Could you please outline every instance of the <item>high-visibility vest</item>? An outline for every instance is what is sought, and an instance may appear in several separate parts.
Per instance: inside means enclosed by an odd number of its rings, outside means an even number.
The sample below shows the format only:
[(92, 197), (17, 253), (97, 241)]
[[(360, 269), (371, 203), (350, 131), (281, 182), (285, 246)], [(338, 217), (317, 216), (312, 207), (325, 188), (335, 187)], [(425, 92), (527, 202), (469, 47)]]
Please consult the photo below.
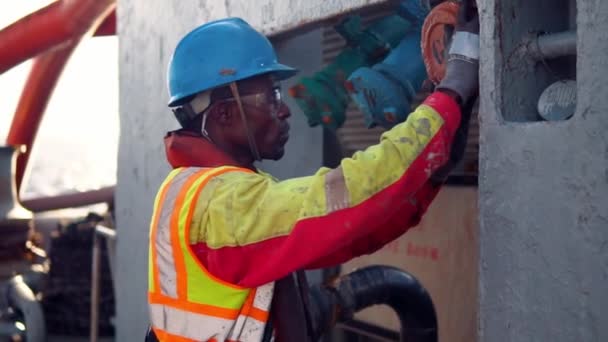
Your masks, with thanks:
[[(149, 275), (149, 308), (152, 327), (159, 341), (260, 341), (263, 335), (273, 294), (274, 283), (251, 289), (230, 284), (211, 275), (191, 251), (189, 239), (191, 223), (199, 195), (207, 183), (212, 177), (229, 171), (252, 172), (248, 170), (233, 167), (205, 168), (188, 167), (173, 170), (162, 184), (155, 200), (150, 232)], [(228, 260), (225, 262), (238, 262), (238, 260)]]

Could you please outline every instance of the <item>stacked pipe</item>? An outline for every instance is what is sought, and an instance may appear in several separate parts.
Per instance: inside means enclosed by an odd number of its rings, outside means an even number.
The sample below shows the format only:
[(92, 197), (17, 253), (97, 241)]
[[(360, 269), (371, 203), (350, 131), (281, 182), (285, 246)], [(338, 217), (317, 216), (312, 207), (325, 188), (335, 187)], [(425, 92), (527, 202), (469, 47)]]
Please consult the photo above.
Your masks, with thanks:
[[(102, 222), (103, 218), (95, 214), (89, 214), (85, 219), (72, 223), (60, 229), (60, 234), (52, 238), (50, 253), (51, 268), (43, 291), (42, 304), (49, 333), (67, 336), (87, 336), (90, 332), (91, 288), (92, 276), (91, 261), (93, 252), (92, 248), (96, 225)], [(115, 303), (107, 245), (101, 243), (100, 254), (101, 263), (99, 273), (100, 278), (99, 315), (99, 336), (110, 336), (114, 334), (114, 330), (111, 320), (115, 313)]]

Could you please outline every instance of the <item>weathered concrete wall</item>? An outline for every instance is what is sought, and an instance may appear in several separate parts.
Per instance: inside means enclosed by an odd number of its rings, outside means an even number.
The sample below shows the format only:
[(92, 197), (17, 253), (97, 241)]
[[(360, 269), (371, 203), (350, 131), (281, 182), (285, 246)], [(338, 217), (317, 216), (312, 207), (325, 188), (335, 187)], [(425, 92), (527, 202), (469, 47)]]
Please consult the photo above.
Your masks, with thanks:
[(388, 0), (334, 0), (330, 1), (322, 0), (290, 0), (284, 1), (268, 0), (246, 1), (226, 1), (210, 0), (212, 1), (201, 1), (207, 4), (206, 8), (213, 17), (238, 16), (247, 17), (250, 23), (267, 34), (271, 34), (295, 28), (302, 25), (328, 18), (335, 15), (355, 10), (362, 7), (386, 2)]
[(565, 10), (569, 7), (545, 1), (545, 9), (537, 7), (536, 2), (488, 0), (478, 2), (482, 8), (481, 127), (480, 158), (480, 341), (608, 341), (608, 322), (606, 315), (608, 296), (608, 131), (608, 35), (608, 2), (596, 0), (577, 0), (578, 52), (576, 67), (578, 86), (578, 107), (573, 119), (561, 122), (505, 122), (504, 118), (525, 121), (531, 118), (525, 111), (530, 109), (529, 101), (521, 97), (537, 95), (526, 91), (537, 87), (533, 78), (510, 87), (509, 80), (515, 79), (509, 64), (515, 43), (526, 30), (519, 25), (550, 25), (551, 15)]
[[(157, 1), (152, 4), (146, 0), (121, 0), (118, 7), (120, 45), (120, 137), (117, 191), (116, 195), (118, 240), (117, 255), (119, 262), (117, 268), (117, 341), (132, 341), (143, 338), (148, 321), (146, 305), (148, 242), (148, 226), (155, 192), (169, 169), (164, 157), (162, 138), (167, 130), (174, 129), (177, 125), (167, 107), (166, 68), (173, 48), (183, 34), (200, 24), (225, 13), (222, 9), (224, 2), (216, 1)], [(281, 162), (263, 164), (263, 168), (282, 178), (307, 175), (321, 164), (322, 148), (322, 135), (319, 129), (310, 129), (306, 124), (304, 116), (292, 105), (292, 138), (287, 146), (287, 156)], [(320, 43), (320, 31), (315, 31), (278, 44), (279, 58), (284, 62), (298, 67), (305, 72), (311, 72), (317, 69), (321, 62)], [(260, 13), (258, 8), (237, 7), (238, 1), (227, 2), (240, 9), (235, 11), (246, 19)]]

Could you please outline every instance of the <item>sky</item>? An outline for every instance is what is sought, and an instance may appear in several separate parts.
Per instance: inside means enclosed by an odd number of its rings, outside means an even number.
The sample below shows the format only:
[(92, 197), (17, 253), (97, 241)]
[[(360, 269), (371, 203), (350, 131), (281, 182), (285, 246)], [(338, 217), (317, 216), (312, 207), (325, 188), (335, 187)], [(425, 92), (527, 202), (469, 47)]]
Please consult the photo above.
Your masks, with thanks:
[[(93, 189), (114, 184), (116, 180), (116, 159), (119, 131), (118, 108), (118, 43), (116, 37), (98, 37), (82, 42), (72, 56), (59, 81), (50, 102), (39, 130), (30, 165), (30, 176), (22, 193), (24, 198)], [(0, 76), (0, 144), (4, 144), (17, 103), (31, 65), (31, 61), (27, 61)], [(24, 15), (53, 1), (28, 0), (8, 2), (0, 5), (0, 28), (6, 27)]]

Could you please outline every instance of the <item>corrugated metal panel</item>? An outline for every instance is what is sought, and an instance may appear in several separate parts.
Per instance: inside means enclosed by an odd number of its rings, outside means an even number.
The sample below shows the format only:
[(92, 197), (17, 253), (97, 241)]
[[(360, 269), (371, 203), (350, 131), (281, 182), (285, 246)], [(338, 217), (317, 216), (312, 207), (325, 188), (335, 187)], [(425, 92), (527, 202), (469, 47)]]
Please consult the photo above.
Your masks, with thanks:
[[(363, 115), (351, 101), (347, 108), (345, 124), (337, 132), (338, 139), (342, 148), (343, 156), (349, 156), (358, 150), (362, 150), (378, 142), (381, 134), (386, 130), (380, 127), (376, 127), (372, 129), (367, 129), (364, 122)], [(462, 163), (454, 170), (453, 175), (464, 176), (477, 176), (477, 171), (479, 130), (477, 110), (474, 110), (469, 129), (469, 136), (464, 158)], [(346, 44), (340, 35), (331, 26), (327, 26), (323, 29), (322, 42), (323, 63), (326, 65), (332, 62), (337, 55), (342, 51)], [(365, 26), (374, 20), (391, 13), (387, 9), (381, 10), (364, 10), (358, 13), (361, 15), (363, 24)], [(414, 108), (422, 102), (428, 96), (428, 92), (422, 91), (418, 93), (412, 106)]]

